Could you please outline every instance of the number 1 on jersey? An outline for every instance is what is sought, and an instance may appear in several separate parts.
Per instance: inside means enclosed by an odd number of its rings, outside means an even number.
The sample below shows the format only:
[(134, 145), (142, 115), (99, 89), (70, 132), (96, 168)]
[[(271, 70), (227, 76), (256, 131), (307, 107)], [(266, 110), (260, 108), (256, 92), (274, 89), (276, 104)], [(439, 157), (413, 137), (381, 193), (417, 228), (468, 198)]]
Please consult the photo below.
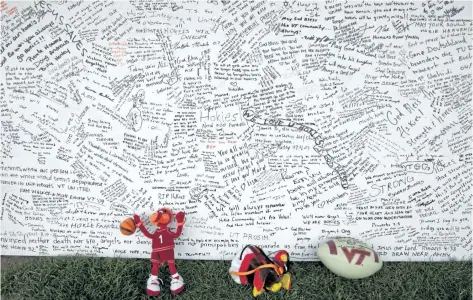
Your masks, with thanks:
[(160, 242), (163, 243), (162, 235), (159, 235)]

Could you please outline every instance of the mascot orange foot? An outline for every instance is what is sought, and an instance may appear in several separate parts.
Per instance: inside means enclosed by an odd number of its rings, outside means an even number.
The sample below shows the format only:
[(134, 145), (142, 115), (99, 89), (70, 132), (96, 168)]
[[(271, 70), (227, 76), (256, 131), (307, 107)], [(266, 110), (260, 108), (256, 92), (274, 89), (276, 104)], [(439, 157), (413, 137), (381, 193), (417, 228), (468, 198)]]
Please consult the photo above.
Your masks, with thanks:
[(268, 256), (258, 247), (252, 245), (248, 245), (242, 250), (241, 254), (234, 258), (229, 271), (233, 280), (239, 284), (246, 285), (253, 285), (253, 296), (259, 296), (264, 290), (272, 292), (277, 292), (282, 288), (288, 291), (291, 287), (291, 277), (288, 269), (289, 259), (289, 255), (287, 251), (283, 250), (279, 250), (273, 255)]

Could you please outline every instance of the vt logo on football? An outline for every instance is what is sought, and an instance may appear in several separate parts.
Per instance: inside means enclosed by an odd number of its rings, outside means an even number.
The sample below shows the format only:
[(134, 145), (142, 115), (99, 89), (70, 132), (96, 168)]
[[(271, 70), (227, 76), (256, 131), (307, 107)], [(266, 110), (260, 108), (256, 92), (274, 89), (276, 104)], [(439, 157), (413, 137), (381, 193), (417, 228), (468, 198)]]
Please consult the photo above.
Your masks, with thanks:
[[(365, 250), (354, 248), (349, 249), (345, 247), (340, 247), (340, 248), (344, 254), (350, 264), (357, 253), (359, 256), (356, 262), (355, 261), (355, 265), (361, 265), (363, 262), (366, 256), (370, 257), (372, 253), (366, 250)], [(334, 242), (335, 241), (330, 241), (326, 244), (328, 244), (331, 256), (332, 255), (338, 255), (337, 247), (336, 246)], [(376, 263), (379, 263), (379, 259), (377, 254), (374, 252), (374, 259)]]
[[(363, 263), (365, 256), (369, 256), (372, 254), (368, 251), (359, 249), (348, 249), (344, 247), (342, 248), (341, 248), (349, 263), (351, 263), (353, 259), (356, 254), (359, 254), (359, 256), (356, 262), (355, 263), (356, 265), (360, 265)], [(378, 257), (375, 252), (375, 262), (378, 263)]]

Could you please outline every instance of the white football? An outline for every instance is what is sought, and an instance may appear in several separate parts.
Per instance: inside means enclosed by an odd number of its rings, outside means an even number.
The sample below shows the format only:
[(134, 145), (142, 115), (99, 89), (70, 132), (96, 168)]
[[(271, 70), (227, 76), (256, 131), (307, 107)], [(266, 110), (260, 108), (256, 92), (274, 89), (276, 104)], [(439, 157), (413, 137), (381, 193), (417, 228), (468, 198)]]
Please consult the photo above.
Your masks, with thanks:
[(331, 239), (319, 247), (317, 253), (319, 258), (326, 267), (334, 273), (342, 277), (350, 279), (357, 279), (369, 277), (381, 269), (383, 264), (382, 260), (377, 253), (368, 247), (368, 245), (353, 238), (338, 237)]

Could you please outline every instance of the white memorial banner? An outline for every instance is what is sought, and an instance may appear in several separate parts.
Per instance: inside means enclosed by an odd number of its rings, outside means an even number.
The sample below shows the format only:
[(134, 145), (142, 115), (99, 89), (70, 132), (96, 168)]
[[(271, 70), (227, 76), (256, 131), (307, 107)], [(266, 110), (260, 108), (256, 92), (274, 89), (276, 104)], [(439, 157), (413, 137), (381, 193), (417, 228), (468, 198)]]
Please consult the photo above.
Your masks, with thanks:
[(126, 218), (138, 213), (152, 232), (149, 216), (163, 206), (186, 213), (183, 233), (176, 241), (176, 259), (231, 259), (247, 244), (254, 244), (269, 252), (286, 248), (293, 260), (318, 260), (317, 247), (332, 236), (354, 237), (367, 243), (386, 261), (471, 260), (472, 158), (472, 9), (470, 1), (231, 1), (227, 0), (173, 1), (1, 1), (1, 43), (1, 249), (3, 255), (81, 255), (149, 258), (152, 242), (139, 231), (129, 236), (121, 235), (119, 225)]

